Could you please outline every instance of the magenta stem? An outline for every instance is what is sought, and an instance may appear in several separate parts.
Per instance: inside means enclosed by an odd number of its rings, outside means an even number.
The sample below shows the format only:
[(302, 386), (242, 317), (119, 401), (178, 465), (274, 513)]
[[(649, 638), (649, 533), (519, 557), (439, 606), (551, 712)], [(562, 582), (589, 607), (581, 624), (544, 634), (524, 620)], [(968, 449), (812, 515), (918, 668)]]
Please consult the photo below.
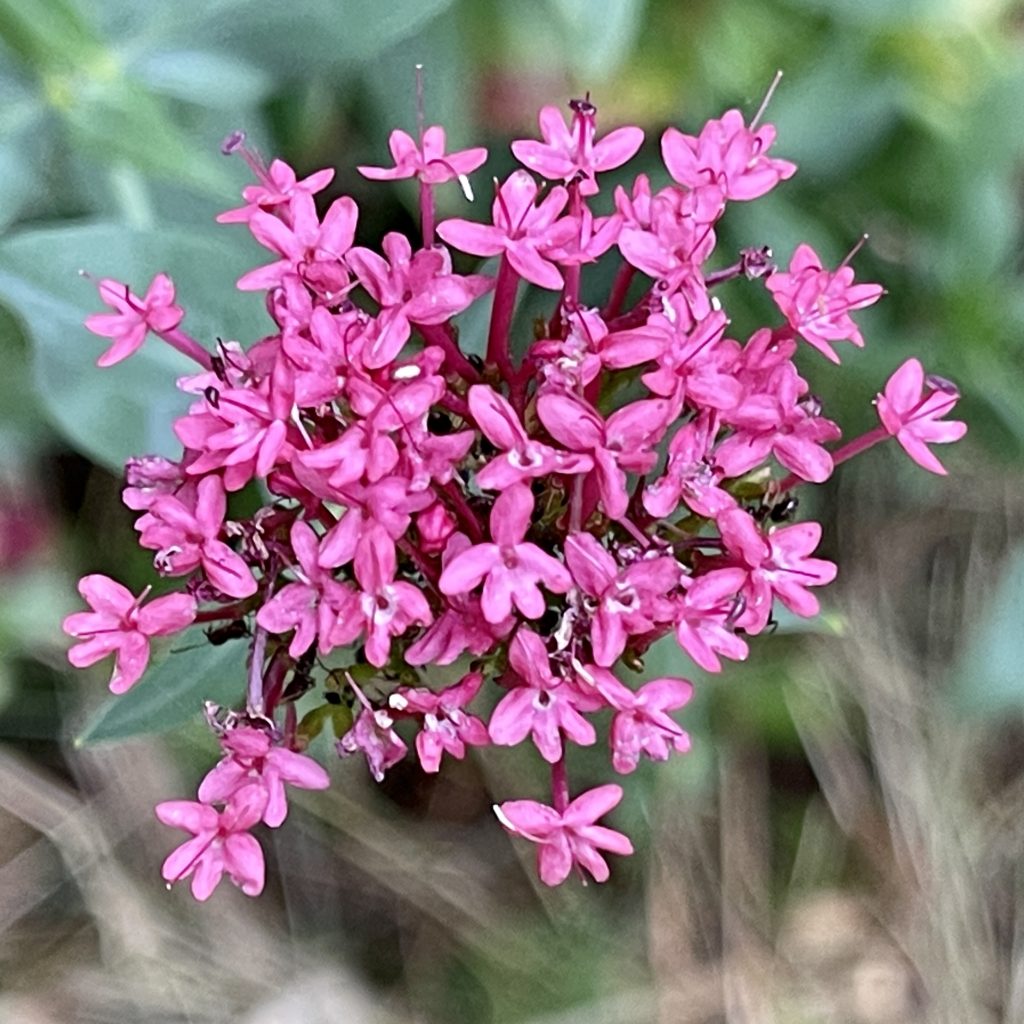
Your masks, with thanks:
[[(833, 465), (838, 466), (892, 436), (884, 426), (880, 426), (854, 439), (833, 453)], [(785, 491), (806, 482), (795, 474), (791, 473), (783, 480), (779, 486), (780, 491)]]
[(474, 542), (479, 544), (483, 539), (483, 532), (477, 517), (459, 488), (453, 481), (449, 482), (441, 487), (442, 492), (452, 504), (456, 513)]
[(194, 339), (178, 328), (171, 331), (162, 333), (156, 332), (159, 337), (181, 353), (197, 362), (206, 370), (212, 370), (212, 361), (211, 354), (206, 350)]
[(737, 277), (743, 272), (743, 262), (740, 261), (732, 265), (719, 271), (707, 275), (705, 279), (705, 286), (709, 288)]
[(551, 766), (551, 776), (553, 807), (559, 814), (564, 813), (569, 803), (569, 791), (564, 750), (561, 758)]
[(432, 325), (416, 324), (417, 330), (428, 343), (439, 347), (445, 352), (445, 360), (451, 370), (457, 373), (470, 383), (479, 383), (481, 379), (480, 374), (464, 354), (459, 349), (448, 325)]
[(488, 336), (487, 361), (498, 368), (504, 380), (511, 386), (516, 376), (510, 353), (510, 333), (519, 281), (519, 276), (506, 257), (503, 253), (497, 277)]
[(254, 641), (250, 657), (247, 703), (247, 710), (252, 715), (261, 717), (264, 713), (264, 694), (263, 687), (264, 683), (263, 666), (265, 658), (267, 639), (266, 630), (257, 625)]
[(434, 243), (435, 209), (433, 186), (420, 180), (419, 191), (419, 198), (421, 218), (421, 229), (424, 249), (431, 247)]
[(637, 270), (630, 264), (623, 262), (615, 276), (607, 305), (602, 312), (602, 318), (607, 321), (617, 316), (622, 308)]

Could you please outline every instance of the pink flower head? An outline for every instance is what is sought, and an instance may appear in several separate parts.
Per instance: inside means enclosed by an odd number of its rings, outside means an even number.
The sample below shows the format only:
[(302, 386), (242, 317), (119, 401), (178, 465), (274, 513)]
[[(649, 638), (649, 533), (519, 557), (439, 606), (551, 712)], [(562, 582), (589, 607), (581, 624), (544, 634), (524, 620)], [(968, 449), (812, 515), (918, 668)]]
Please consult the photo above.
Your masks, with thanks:
[(464, 759), (467, 745), (482, 746), (489, 742), (487, 728), (478, 717), (465, 713), (465, 707), (478, 693), (483, 683), (483, 675), (477, 671), (466, 675), (458, 683), (439, 692), (418, 688), (401, 687), (389, 697), (388, 705), (398, 713), (422, 716), (422, 728), (416, 738), (416, 750), (424, 772), (435, 773), (439, 771), (442, 755), (446, 752), (457, 759)]
[(578, 231), (578, 224), (572, 216), (559, 219), (568, 201), (568, 193), (563, 186), (555, 186), (538, 205), (534, 205), (539, 189), (532, 176), (522, 169), (512, 173), (500, 187), (492, 207), (493, 226), (486, 225), (456, 218), (445, 221), (438, 226), (438, 234), (448, 243), (465, 252), (480, 256), (493, 256), (504, 253), (511, 265), (521, 277), (542, 288), (557, 289), (563, 286), (563, 276), (549, 257), (550, 250), (570, 243)]
[(497, 745), (514, 746), (530, 735), (541, 756), (550, 763), (556, 763), (563, 755), (562, 733), (581, 746), (592, 745), (597, 739), (592, 725), (580, 714), (580, 710), (594, 710), (600, 703), (596, 704), (568, 683), (552, 675), (548, 654), (543, 641), (538, 635), (524, 626), (519, 629), (509, 647), (509, 662), (521, 681), (506, 694), (494, 709), (488, 727), (491, 740)]
[(242, 788), (252, 785), (261, 787), (266, 792), (266, 801), (262, 816), (263, 823), (275, 828), (281, 825), (287, 814), (285, 783), (304, 789), (318, 790), (328, 788), (330, 781), (327, 772), (312, 758), (274, 744), (265, 730), (243, 725), (229, 730), (221, 739), (225, 755), (201, 782), (197, 795), (202, 804), (224, 803)]
[(780, 181), (791, 178), (797, 167), (789, 161), (770, 157), (766, 154), (775, 140), (776, 130), (771, 124), (762, 125), (755, 130), (747, 127), (740, 110), (728, 110), (719, 120), (708, 120), (697, 137), (686, 135), (674, 128), (667, 129), (662, 138), (662, 156), (668, 171), (676, 182), (693, 190), (701, 190), (719, 194), (722, 200), (751, 200), (766, 194)]
[(569, 875), (574, 865), (584, 869), (598, 882), (605, 882), (609, 876), (609, 868), (600, 851), (607, 851), (620, 855), (633, 854), (633, 847), (628, 837), (619, 832), (596, 824), (597, 820), (616, 806), (621, 800), (624, 791), (618, 785), (610, 784), (597, 787), (577, 797), (561, 813), (549, 806), (530, 800), (508, 801), (493, 809), (507, 831), (539, 844), (537, 860), (539, 877), (548, 886), (560, 885)]
[(244, 206), (221, 213), (215, 219), (220, 223), (248, 222), (256, 212), (272, 213), (289, 203), (296, 194), (315, 195), (325, 189), (332, 181), (335, 173), (333, 169), (322, 169), (300, 180), (292, 167), (283, 160), (275, 159), (261, 176), (261, 183), (246, 185), (241, 192), (246, 202)]
[(566, 593), (573, 583), (564, 565), (536, 545), (524, 539), (529, 529), (535, 503), (531, 490), (526, 484), (515, 484), (503, 492), (494, 503), (490, 516), (490, 531), (494, 542), (475, 545), (457, 555), (446, 567), (439, 580), (439, 589), (446, 595), (466, 594), (483, 582), (481, 606), (485, 619), (493, 625), (510, 616), (513, 604), (526, 618), (539, 619), (545, 611), (545, 601), (539, 587), (540, 582), (553, 593)]
[(878, 284), (853, 284), (854, 270), (844, 263), (834, 273), (823, 269), (820, 259), (810, 245), (802, 244), (796, 248), (787, 272), (776, 271), (766, 279), (766, 285), (777, 305), (794, 331), (833, 362), (841, 362), (830, 342), (848, 340), (858, 347), (863, 347), (864, 341), (859, 329), (849, 316), (850, 312), (873, 304), (882, 296), (884, 289)]
[(159, 571), (168, 575), (185, 575), (201, 565), (209, 581), (225, 595), (238, 598), (248, 597), (256, 592), (257, 583), (247, 563), (220, 539), (226, 512), (226, 498), (223, 485), (218, 477), (208, 475), (199, 482), (194, 499), (189, 503), (184, 491), (174, 495), (162, 495), (153, 502), (148, 511), (136, 523), (141, 545), (158, 552), (155, 560)]
[(106, 314), (92, 314), (85, 319), (86, 328), (99, 336), (112, 339), (113, 345), (96, 360), (100, 367), (109, 367), (127, 358), (140, 348), (148, 332), (164, 334), (176, 329), (184, 317), (183, 309), (174, 304), (175, 292), (173, 282), (165, 273), (155, 275), (144, 297), (140, 298), (130, 291), (127, 285), (111, 279), (102, 279), (97, 286), (101, 299), (116, 312)]
[(539, 126), (544, 141), (520, 140), (512, 142), (511, 148), (516, 158), (528, 168), (549, 181), (562, 180), (567, 184), (578, 179), (580, 195), (591, 196), (599, 192), (595, 174), (616, 168), (633, 158), (643, 142), (644, 134), (640, 128), (633, 126), (616, 129), (595, 143), (596, 107), (587, 100), (574, 100), (569, 104), (573, 112), (571, 124), (568, 128), (556, 106), (544, 106), (539, 113)]
[(959, 399), (959, 392), (955, 385), (945, 379), (925, 374), (922, 365), (917, 359), (910, 358), (889, 378), (884, 390), (876, 399), (878, 413), (885, 430), (894, 436), (907, 453), (919, 466), (938, 474), (946, 474), (946, 470), (926, 445), (935, 443), (951, 443), (963, 437), (968, 429), (963, 421), (941, 419), (953, 409)]
[(372, 776), (378, 783), (382, 781), (387, 770), (405, 757), (408, 747), (393, 729), (394, 719), (385, 709), (373, 709), (365, 703), (351, 728), (337, 743), (338, 756), (345, 757), (358, 753), (364, 754)]
[(129, 458), (125, 466), (125, 487), (122, 493), (122, 500), (127, 507), (135, 511), (143, 511), (149, 508), (158, 495), (172, 493), (183, 483), (183, 469), (181, 465), (160, 456), (150, 455), (138, 457)]
[(487, 150), (481, 147), (445, 154), (446, 138), (444, 127), (431, 125), (423, 134), (422, 141), (418, 146), (412, 136), (402, 130), (393, 130), (389, 138), (389, 147), (395, 166), (391, 168), (371, 166), (360, 166), (356, 169), (365, 177), (374, 180), (393, 180), (416, 177), (425, 184), (439, 184), (460, 178), (469, 198), (473, 198), (465, 177), (480, 167), (487, 160)]
[(583, 669), (585, 681), (595, 688), (615, 711), (610, 732), (613, 769), (622, 774), (631, 773), (637, 767), (641, 754), (655, 761), (666, 761), (673, 749), (681, 754), (690, 750), (690, 736), (666, 713), (685, 706), (693, 695), (693, 686), (688, 681), (674, 678), (661, 678), (650, 681), (635, 691), (626, 686), (606, 668), (591, 666)]
[(93, 664), (110, 654), (115, 654), (115, 667), (109, 683), (110, 690), (116, 694), (124, 693), (142, 677), (149, 660), (149, 637), (176, 634), (195, 621), (196, 602), (190, 595), (178, 593), (156, 598), (143, 608), (142, 604), (149, 588), (138, 598), (120, 584), (103, 575), (95, 574), (83, 577), (78, 584), (79, 591), (93, 611), (70, 614), (63, 622), (63, 630), (79, 642), (68, 651), (68, 660), (76, 667), (85, 667)]
[(164, 824), (190, 832), (194, 836), (170, 854), (163, 864), (162, 875), (169, 885), (192, 875), (191, 892), (199, 902), (208, 899), (226, 872), (231, 881), (247, 895), (256, 897), (263, 891), (265, 876), (264, 856), (257, 840), (247, 832), (263, 817), (268, 795), (261, 785), (246, 785), (232, 795), (223, 811), (219, 812), (208, 804), (189, 801), (169, 801), (158, 804), (155, 809), (156, 816)]

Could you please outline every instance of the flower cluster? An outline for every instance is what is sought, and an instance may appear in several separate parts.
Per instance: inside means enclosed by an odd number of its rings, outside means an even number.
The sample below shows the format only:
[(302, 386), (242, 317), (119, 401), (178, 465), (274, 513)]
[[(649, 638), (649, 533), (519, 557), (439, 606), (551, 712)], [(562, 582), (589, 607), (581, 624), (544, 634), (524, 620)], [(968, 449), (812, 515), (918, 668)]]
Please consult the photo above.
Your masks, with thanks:
[[(496, 184), (489, 222), (435, 219), (434, 190), (481, 167), (485, 150), (446, 153), (443, 129), (391, 135), (392, 168), (359, 168), (370, 179), (417, 178), (423, 237), (386, 234), (378, 250), (357, 244), (358, 208), (348, 196), (317, 206), (332, 171), (301, 178), (280, 160), (266, 168), (237, 135), (225, 147), (243, 153), (259, 180), (221, 220), (245, 225), (271, 258), (239, 279), (238, 288), (265, 294), (268, 334), (247, 348), (231, 340), (210, 351), (184, 331), (171, 280), (159, 274), (142, 299), (117, 282), (101, 281), (100, 296), (113, 310), (86, 323), (112, 342), (100, 366), (128, 357), (152, 333), (195, 359), (201, 371), (178, 383), (195, 401), (173, 428), (185, 451), (177, 463), (151, 456), (129, 462), (125, 498), (160, 576), (182, 579), (183, 590), (145, 604), (106, 577), (86, 576), (80, 590), (94, 610), (66, 620), (76, 666), (116, 653), (112, 690), (123, 693), (146, 667), (150, 640), (198, 622), (223, 624), (251, 640), (248, 680), (239, 680), (239, 706), (209, 713), (225, 755), (199, 787), (198, 802), (170, 801), (157, 807), (159, 820), (193, 834), (163, 865), (168, 883), (192, 874), (194, 895), (205, 900), (224, 873), (251, 896), (264, 886), (263, 856), (251, 828), (282, 824), (287, 784), (316, 790), (329, 784), (325, 769), (301, 752), (327, 705), (347, 707), (338, 754), (362, 754), (377, 780), (413, 746), (425, 772), (475, 746), (531, 744), (551, 769), (551, 804), (515, 799), (494, 808), (505, 829), (537, 845), (540, 878), (554, 886), (576, 869), (603, 882), (609, 870), (601, 852), (632, 853), (627, 837), (597, 823), (623, 796), (614, 783), (572, 795), (566, 750), (608, 739), (611, 769), (621, 774), (689, 748), (689, 737), (671, 713), (687, 705), (693, 686), (682, 678), (633, 681), (649, 645), (666, 636), (705, 671), (748, 656), (748, 640), (770, 627), (776, 601), (799, 617), (818, 613), (815, 589), (833, 580), (837, 566), (815, 555), (822, 533), (817, 522), (791, 522), (797, 487), (826, 481), (843, 460), (890, 435), (925, 469), (944, 471), (927, 445), (959, 439), (965, 425), (941, 418), (956, 404), (956, 389), (909, 360), (877, 397), (880, 427), (837, 448), (840, 435), (796, 367), (800, 340), (838, 363), (837, 345), (864, 343), (850, 314), (882, 296), (880, 285), (856, 283), (848, 262), (829, 270), (809, 245), (800, 245), (786, 269), (777, 269), (767, 247), (743, 249), (731, 263), (716, 252), (716, 228), (729, 203), (760, 198), (795, 172), (795, 165), (771, 154), (775, 131), (732, 110), (691, 137), (671, 127), (661, 138), (665, 182), (641, 176), (609, 198), (601, 176), (635, 157), (644, 133), (632, 126), (597, 137), (595, 106), (576, 99), (567, 122), (555, 106), (540, 111), (541, 141), (517, 140), (511, 150), (524, 166)], [(738, 335), (714, 290), (730, 278), (769, 291), (781, 321)], [(551, 295), (550, 315), (531, 329), (516, 320), (517, 298), (530, 285)], [(619, 268), (607, 295), (583, 299), (586, 270), (604, 255)], [(243, 519), (229, 519), (229, 497), (257, 480), (266, 505)], [(460, 332), (460, 314), (484, 301), (491, 304), (485, 338)], [(294, 702), (319, 684), (327, 702), (299, 721)], [(495, 259), (488, 272), (456, 273), (455, 253)], [(432, 688), (432, 666), (453, 666), (454, 686)]]

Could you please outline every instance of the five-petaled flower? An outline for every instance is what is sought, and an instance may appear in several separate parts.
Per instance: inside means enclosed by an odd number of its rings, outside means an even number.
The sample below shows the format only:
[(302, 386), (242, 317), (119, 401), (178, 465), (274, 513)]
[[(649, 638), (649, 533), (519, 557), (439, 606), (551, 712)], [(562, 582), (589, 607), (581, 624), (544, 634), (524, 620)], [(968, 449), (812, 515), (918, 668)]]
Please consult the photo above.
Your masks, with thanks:
[(632, 843), (624, 834), (596, 823), (598, 819), (618, 805), (624, 793), (619, 785), (607, 784), (595, 788), (579, 796), (560, 812), (554, 808), (531, 800), (509, 801), (494, 807), (498, 819), (508, 831), (538, 844), (537, 860), (539, 877), (548, 886), (557, 886), (567, 879), (574, 865), (586, 870), (597, 882), (607, 881), (610, 872), (601, 850), (625, 856), (633, 853)]
[(942, 419), (959, 402), (959, 392), (955, 385), (945, 379), (925, 374), (922, 365), (917, 359), (910, 358), (890, 377), (884, 390), (876, 399), (878, 413), (885, 430), (897, 440), (911, 458), (919, 465), (937, 474), (945, 474), (946, 470), (926, 445), (953, 442), (965, 436), (968, 427), (963, 421)]
[(102, 279), (98, 286), (101, 299), (113, 309), (114, 313), (89, 315), (84, 322), (87, 329), (102, 337), (112, 339), (113, 343), (96, 361), (100, 367), (109, 367), (129, 357), (139, 349), (149, 332), (163, 334), (173, 331), (182, 321), (185, 312), (175, 302), (175, 289), (171, 279), (161, 272), (155, 276), (143, 298), (138, 297), (124, 284), (112, 279)]
[(63, 622), (63, 630), (78, 641), (68, 652), (68, 660), (76, 667), (86, 667), (111, 654), (115, 654), (115, 668), (109, 683), (110, 690), (117, 694), (124, 693), (141, 678), (149, 662), (151, 637), (169, 635), (182, 631), (195, 620), (196, 602), (190, 595), (178, 593), (156, 598), (143, 607), (149, 588), (138, 598), (120, 584), (103, 575), (93, 574), (81, 578), (78, 589), (93, 610), (70, 614)]

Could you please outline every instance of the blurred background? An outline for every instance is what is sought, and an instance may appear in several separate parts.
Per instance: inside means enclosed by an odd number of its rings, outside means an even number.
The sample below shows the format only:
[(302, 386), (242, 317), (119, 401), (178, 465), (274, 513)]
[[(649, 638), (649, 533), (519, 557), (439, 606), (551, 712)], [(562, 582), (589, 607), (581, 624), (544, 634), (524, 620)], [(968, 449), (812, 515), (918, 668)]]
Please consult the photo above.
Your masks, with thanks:
[[(0, 1020), (15, 1022), (445, 1022), (449, 1024), (762, 1024), (981, 1024), (1024, 1021), (1024, 401), (1021, 229), (1024, 8), (1001, 0), (313, 0), (285, 5), (264, 0), (0, 0), (0, 941)], [(403, 764), (376, 788), (358, 762), (333, 763), (328, 736), (316, 741), (336, 780), (329, 794), (299, 794), (287, 826), (263, 837), (270, 861), (268, 892), (253, 902), (225, 883), (205, 907), (161, 884), (158, 864), (179, 839), (153, 819), (154, 802), (189, 795), (216, 752), (192, 710), (199, 695), (236, 685), (237, 651), (211, 665), (186, 663), (148, 683), (153, 698), (110, 713), (102, 673), (71, 673), (59, 627), (83, 571), (105, 571), (140, 589), (153, 578), (119, 498), (119, 467), (130, 453), (176, 452), (169, 419), (184, 403), (171, 382), (184, 365), (156, 347), (106, 373), (93, 368), (101, 345), (79, 325), (98, 303), (80, 268), (144, 286), (157, 270), (172, 273), (196, 334), (256, 339), (265, 323), (257, 299), (234, 293), (231, 282), (260, 256), (244, 230), (212, 225), (249, 178), (243, 164), (219, 156), (220, 139), (240, 127), (263, 154), (284, 156), (302, 172), (338, 166), (333, 191), (357, 198), (364, 244), (388, 228), (411, 229), (411, 190), (370, 185), (353, 171), (356, 163), (385, 163), (388, 131), (415, 128), (413, 66), (425, 64), (427, 122), (445, 124), (453, 145), (488, 144), (491, 174), (511, 169), (508, 139), (535, 135), (537, 107), (590, 91), (604, 127), (639, 122), (649, 139), (635, 165), (662, 182), (656, 138), (669, 123), (691, 132), (732, 105), (752, 115), (778, 67), (786, 73), (767, 115), (779, 128), (777, 154), (797, 161), (799, 174), (766, 199), (729, 208), (719, 251), (770, 244), (781, 262), (804, 239), (835, 265), (864, 231), (872, 238), (856, 260), (859, 279), (883, 282), (888, 297), (858, 317), (869, 344), (835, 369), (807, 350), (801, 367), (849, 437), (873, 424), (872, 396), (908, 354), (961, 385), (968, 439), (942, 454), (951, 476), (932, 478), (894, 449), (873, 449), (800, 504), (826, 525), (825, 553), (842, 567), (820, 620), (758, 639), (749, 663), (708, 679), (668, 647), (652, 651), (646, 671), (693, 677), (699, 694), (682, 715), (694, 752), (630, 776), (614, 823), (632, 833), (638, 854), (615, 864), (609, 885), (546, 890), (533, 878), (532, 851), (509, 841), (489, 812), (493, 799), (544, 792), (532, 758), (493, 750), (429, 779)], [(736, 287), (724, 297), (737, 326), (771, 316), (759, 290)], [(602, 758), (582, 751), (573, 778), (602, 780)], [(479, 216), (455, 190), (445, 189), (442, 214)]]

